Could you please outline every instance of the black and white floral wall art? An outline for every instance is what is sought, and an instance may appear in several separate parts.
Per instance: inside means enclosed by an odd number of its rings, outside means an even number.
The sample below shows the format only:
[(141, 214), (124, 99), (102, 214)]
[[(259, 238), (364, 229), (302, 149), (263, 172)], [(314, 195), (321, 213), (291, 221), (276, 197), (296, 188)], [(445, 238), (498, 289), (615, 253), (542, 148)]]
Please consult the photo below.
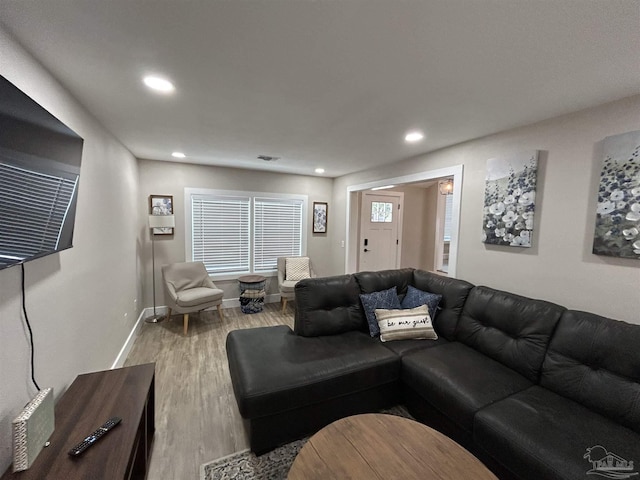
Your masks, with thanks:
[(483, 242), (487, 244), (520, 247), (532, 247), (532, 234), (534, 227), (534, 218), (538, 154), (537, 150), (513, 155), (509, 157), (489, 159), (487, 165), (483, 218)]
[(313, 233), (327, 233), (328, 208), (328, 202), (313, 202)]
[(599, 184), (593, 250), (593, 254), (640, 259), (640, 131), (633, 131), (613, 136), (606, 137), (604, 141), (604, 155)]

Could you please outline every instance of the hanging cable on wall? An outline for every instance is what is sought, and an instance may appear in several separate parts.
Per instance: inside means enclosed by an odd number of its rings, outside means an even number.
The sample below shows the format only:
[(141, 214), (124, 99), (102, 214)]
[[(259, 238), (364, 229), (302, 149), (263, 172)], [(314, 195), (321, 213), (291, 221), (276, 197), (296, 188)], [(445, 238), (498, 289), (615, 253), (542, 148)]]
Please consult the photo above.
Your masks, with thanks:
[(28, 317), (26, 307), (25, 280), (25, 274), (24, 263), (21, 263), (21, 272), (22, 306), (25, 322), (27, 326), (29, 334), (30, 346), (30, 357), (31, 379), (34, 385), (39, 392), (41, 390), (38, 384), (35, 379), (34, 356), (34, 349), (33, 334), (31, 326)]

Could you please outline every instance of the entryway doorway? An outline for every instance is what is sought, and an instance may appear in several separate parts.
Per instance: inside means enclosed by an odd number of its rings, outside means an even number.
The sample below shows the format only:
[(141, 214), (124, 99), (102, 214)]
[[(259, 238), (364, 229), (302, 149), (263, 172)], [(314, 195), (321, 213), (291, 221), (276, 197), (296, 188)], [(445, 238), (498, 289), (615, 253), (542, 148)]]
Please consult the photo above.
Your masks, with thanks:
[[(392, 268), (412, 267), (423, 268), (452, 277), (456, 277), (463, 165), (449, 167), (398, 177), (384, 179), (359, 185), (347, 186), (345, 265), (345, 273)], [(396, 239), (398, 244), (394, 255), (393, 242), (393, 230), (385, 231), (385, 226), (374, 226), (383, 230), (372, 235), (379, 235), (386, 244), (385, 249), (390, 251), (384, 264), (372, 255), (365, 256), (369, 253), (376, 254), (370, 242), (371, 238), (363, 233), (369, 233), (366, 217), (386, 211), (388, 195), (403, 194), (403, 205), (398, 219), (404, 227), (399, 225)], [(443, 180), (452, 180), (453, 192), (442, 194), (439, 187)], [(394, 186), (390, 191), (370, 191), (375, 188)], [(383, 195), (387, 198), (375, 200), (375, 195)], [(446, 227), (443, 215), (445, 209), (447, 214)], [(420, 264), (431, 265), (425, 268)], [(446, 209), (440, 208), (446, 203)], [(378, 200), (378, 205), (371, 204)], [(366, 238), (368, 245), (363, 245)], [(370, 251), (364, 252), (365, 247)]]

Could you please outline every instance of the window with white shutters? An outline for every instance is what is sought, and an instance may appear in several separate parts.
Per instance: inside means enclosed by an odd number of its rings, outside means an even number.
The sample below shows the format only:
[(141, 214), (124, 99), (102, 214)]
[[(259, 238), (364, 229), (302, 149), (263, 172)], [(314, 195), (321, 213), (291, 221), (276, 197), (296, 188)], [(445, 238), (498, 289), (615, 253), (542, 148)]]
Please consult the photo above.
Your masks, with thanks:
[(302, 227), (303, 201), (294, 199), (262, 198), (255, 197), (254, 202), (254, 246), (253, 255), (255, 272), (271, 271), (277, 269), (277, 258), (285, 256), (299, 256), (302, 252)]
[(192, 261), (202, 261), (210, 274), (233, 273), (246, 273), (250, 271), (249, 256), (250, 239), (249, 232), (250, 225), (249, 221), (250, 197), (238, 197), (210, 195), (206, 196), (195, 196), (191, 198), (192, 212)]
[(306, 251), (304, 228), (306, 220), (307, 196), (218, 191), (197, 189), (185, 189), (187, 223), (190, 227), (187, 240), (187, 258), (193, 261), (202, 261), (211, 275), (221, 277), (238, 275), (255, 272), (265, 274), (277, 270), (277, 257), (303, 255)]

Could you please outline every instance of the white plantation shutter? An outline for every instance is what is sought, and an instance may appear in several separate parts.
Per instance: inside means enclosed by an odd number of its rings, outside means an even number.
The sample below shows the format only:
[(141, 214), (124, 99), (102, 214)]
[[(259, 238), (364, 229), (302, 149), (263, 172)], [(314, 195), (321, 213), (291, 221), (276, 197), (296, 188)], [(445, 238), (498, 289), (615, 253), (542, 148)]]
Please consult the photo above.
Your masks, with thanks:
[(55, 175), (32, 171), (4, 163), (0, 163), (0, 230), (0, 258), (22, 259), (44, 252), (50, 252), (57, 248), (61, 231), (76, 188), (78, 179), (78, 175)]
[(202, 261), (210, 274), (233, 273), (246, 273), (250, 271), (249, 258), (249, 247), (250, 243), (249, 230), (249, 219), (250, 197), (241, 197), (206, 195), (206, 196), (191, 196), (192, 213), (192, 261)]
[(444, 231), (444, 241), (447, 242), (451, 241), (451, 229), (452, 217), (453, 195), (451, 194), (446, 195), (445, 202), (445, 208)]
[(210, 274), (225, 279), (234, 278), (238, 275), (255, 272), (268, 275), (277, 271), (277, 258), (283, 256), (300, 256), (306, 254), (306, 236), (305, 232), (307, 196), (302, 195), (199, 189), (186, 188), (185, 193), (185, 215), (190, 228), (185, 243), (187, 247), (186, 257), (194, 261), (202, 261)]
[(300, 256), (302, 252), (302, 226), (303, 204), (302, 200), (273, 198), (263, 198), (255, 197), (254, 202), (254, 249), (253, 253), (254, 261), (253, 268), (255, 272), (271, 271), (277, 269), (277, 258), (287, 256)]

